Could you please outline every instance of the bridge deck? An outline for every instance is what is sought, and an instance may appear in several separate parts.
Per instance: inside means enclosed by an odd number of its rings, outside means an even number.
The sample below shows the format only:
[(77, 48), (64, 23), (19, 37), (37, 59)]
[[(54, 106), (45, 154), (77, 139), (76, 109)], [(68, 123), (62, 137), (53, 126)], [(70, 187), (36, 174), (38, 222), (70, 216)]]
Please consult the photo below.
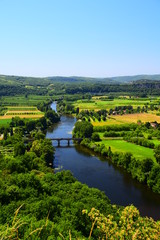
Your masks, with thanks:
[[(69, 138), (47, 138), (50, 139), (52, 141), (57, 141), (58, 142), (58, 146), (60, 146), (60, 142), (63, 141), (63, 140), (68, 142), (68, 147), (70, 144), (70, 142), (71, 140), (76, 141), (79, 143), (84, 139), (82, 138), (75, 138), (71, 137)], [(34, 141), (36, 139), (24, 139), (26, 140), (30, 142), (30, 141)]]
[(47, 139), (60, 141), (63, 140), (78, 140), (76, 141), (81, 140), (82, 140), (82, 138), (49, 138)]

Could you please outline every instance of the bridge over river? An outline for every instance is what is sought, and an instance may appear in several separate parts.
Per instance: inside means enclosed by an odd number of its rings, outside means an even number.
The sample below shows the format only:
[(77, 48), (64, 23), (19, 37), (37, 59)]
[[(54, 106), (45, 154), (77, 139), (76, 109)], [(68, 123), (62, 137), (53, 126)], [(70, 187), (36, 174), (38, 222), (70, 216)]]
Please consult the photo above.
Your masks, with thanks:
[[(59, 138), (61, 137), (57, 138), (46, 138), (49, 139), (52, 141), (57, 141), (58, 145), (59, 148), (61, 145), (61, 141), (67, 141), (67, 146), (70, 146), (70, 141), (74, 141), (78, 143), (79, 145), (83, 139), (84, 138), (78, 138), (70, 137), (62, 138), (64, 137)], [(24, 138), (24, 141), (27, 142), (31, 142), (35, 140), (34, 138)]]
[(62, 141), (67, 141), (67, 145), (70, 146), (70, 141), (77, 141), (75, 142), (79, 143), (84, 139), (82, 138), (48, 138), (53, 141), (57, 141), (58, 143), (58, 147), (60, 147), (61, 140)]

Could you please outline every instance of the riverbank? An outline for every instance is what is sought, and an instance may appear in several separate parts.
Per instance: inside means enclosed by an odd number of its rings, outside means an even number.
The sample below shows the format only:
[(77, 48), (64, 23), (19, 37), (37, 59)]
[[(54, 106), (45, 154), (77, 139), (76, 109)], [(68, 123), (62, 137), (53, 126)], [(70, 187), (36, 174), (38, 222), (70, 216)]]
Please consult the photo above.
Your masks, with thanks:
[[(73, 174), (81, 183), (85, 183), (90, 187), (94, 187), (99, 189), (105, 193), (111, 201), (113, 205), (114, 204), (125, 206), (133, 204), (139, 209), (142, 216), (152, 217), (156, 220), (160, 219), (160, 198), (159, 194), (154, 193), (144, 184), (140, 183), (136, 180), (132, 178), (130, 174), (122, 168), (113, 163), (109, 160), (97, 153), (81, 145), (76, 145), (75, 146), (73, 142), (70, 147), (67, 147), (66, 141), (62, 142), (61, 147), (57, 147), (57, 142), (52, 140), (52, 143), (55, 148), (54, 168), (54, 172), (59, 172), (63, 170), (70, 170)], [(72, 133), (74, 126), (76, 122), (76, 118), (75, 118), (70, 115), (61, 115), (61, 121), (53, 126), (52, 128), (49, 128), (46, 134), (46, 138), (72, 137)], [(55, 104), (53, 104), (52, 107), (56, 108)]]
[[(144, 160), (135, 159), (131, 153), (129, 151), (125, 153), (116, 152), (112, 152), (111, 148), (109, 147), (107, 148), (103, 143), (94, 142), (88, 139), (85, 139), (80, 143), (84, 146), (88, 148), (97, 153), (98, 153), (107, 158), (112, 162), (118, 166), (124, 169), (129, 173), (130, 173), (132, 177), (142, 183), (147, 185), (154, 192), (160, 194), (160, 188), (159, 184), (160, 180), (159, 172), (160, 168), (159, 164), (155, 161), (149, 158), (143, 159)], [(154, 174), (158, 173), (157, 174), (157, 175)]]

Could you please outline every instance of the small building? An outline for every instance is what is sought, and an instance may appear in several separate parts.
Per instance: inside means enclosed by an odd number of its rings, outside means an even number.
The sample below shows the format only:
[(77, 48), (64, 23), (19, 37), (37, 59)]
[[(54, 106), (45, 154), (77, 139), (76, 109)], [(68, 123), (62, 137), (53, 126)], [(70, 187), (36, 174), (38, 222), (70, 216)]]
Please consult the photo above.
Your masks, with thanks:
[(160, 125), (155, 121), (156, 122), (152, 122), (150, 123), (151, 127), (156, 128)]

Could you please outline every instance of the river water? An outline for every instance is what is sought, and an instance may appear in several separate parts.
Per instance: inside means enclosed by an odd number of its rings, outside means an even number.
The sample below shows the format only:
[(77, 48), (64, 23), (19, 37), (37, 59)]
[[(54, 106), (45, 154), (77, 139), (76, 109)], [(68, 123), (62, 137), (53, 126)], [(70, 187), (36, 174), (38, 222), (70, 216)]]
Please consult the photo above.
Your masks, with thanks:
[[(57, 147), (57, 142), (53, 140), (53, 144), (56, 148), (54, 163), (55, 172), (63, 170), (70, 170), (73, 174), (80, 182), (85, 183), (90, 187), (95, 187), (105, 192), (105, 193), (111, 201), (111, 203), (125, 206), (132, 204), (136, 206), (139, 210), (142, 216), (152, 217), (156, 220), (160, 220), (160, 196), (154, 193), (146, 186), (131, 178), (131, 176), (122, 169), (114, 165), (106, 159), (97, 156), (91, 151), (83, 147), (78, 145), (74, 146), (72, 141), (70, 147), (67, 147), (68, 142), (64, 140), (61, 143), (61, 147)], [(72, 117), (66, 116), (62, 116), (60, 122), (47, 131), (46, 138), (71, 137), (73, 128), (76, 121), (76, 119)], [(56, 110), (56, 104), (54, 103), (51, 105), (52, 109)]]

